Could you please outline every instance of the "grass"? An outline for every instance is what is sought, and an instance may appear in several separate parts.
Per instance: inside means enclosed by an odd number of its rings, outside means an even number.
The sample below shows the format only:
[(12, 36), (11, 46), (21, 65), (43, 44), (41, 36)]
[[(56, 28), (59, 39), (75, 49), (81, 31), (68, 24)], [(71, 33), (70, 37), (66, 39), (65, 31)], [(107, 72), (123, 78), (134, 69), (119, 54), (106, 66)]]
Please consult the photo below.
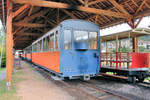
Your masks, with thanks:
[(18, 77), (18, 76), (24, 74), (21, 72), (17, 71), (13, 74), (12, 75), (12, 83), (11, 81), (12, 85), (11, 83), (11, 88), (8, 92), (6, 85), (6, 80), (0, 80), (0, 100), (20, 100), (20, 99), (16, 94), (16, 84), (22, 80), (24, 79)]
[(0, 72), (6, 69), (4, 68), (0, 68)]
[(150, 77), (148, 77), (144, 80), (146, 80), (150, 81)]

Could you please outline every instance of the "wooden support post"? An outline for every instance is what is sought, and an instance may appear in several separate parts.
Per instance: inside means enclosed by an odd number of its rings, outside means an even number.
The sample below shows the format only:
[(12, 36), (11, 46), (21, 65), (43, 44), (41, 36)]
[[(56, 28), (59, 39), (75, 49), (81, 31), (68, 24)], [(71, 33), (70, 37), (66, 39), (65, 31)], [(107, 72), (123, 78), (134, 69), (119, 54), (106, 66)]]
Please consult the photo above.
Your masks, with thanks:
[(132, 38), (133, 42), (133, 52), (138, 52), (138, 44), (137, 37), (136, 36)]
[(108, 51), (107, 44), (107, 40), (106, 43), (106, 54)]
[(119, 40), (119, 52), (121, 52), (121, 40)]
[(118, 52), (118, 34), (116, 37), (116, 52)]
[(8, 88), (8, 90), (11, 84), (11, 75), (12, 71), (13, 67), (12, 69), (13, 65), (13, 60), (12, 62), (13, 58), (13, 42), (12, 27), (12, 19), (13, 15), (12, 10), (12, 2), (8, 0), (7, 1), (7, 8), (8, 6), (7, 11), (8, 9), (7, 14), (7, 22), (6, 37), (6, 79)]
[[(129, 48), (130, 49), (130, 31), (128, 37), (128, 41), (129, 43), (128, 42), (129, 46), (128, 44)], [(132, 51), (130, 51), (130, 52), (131, 52)]]

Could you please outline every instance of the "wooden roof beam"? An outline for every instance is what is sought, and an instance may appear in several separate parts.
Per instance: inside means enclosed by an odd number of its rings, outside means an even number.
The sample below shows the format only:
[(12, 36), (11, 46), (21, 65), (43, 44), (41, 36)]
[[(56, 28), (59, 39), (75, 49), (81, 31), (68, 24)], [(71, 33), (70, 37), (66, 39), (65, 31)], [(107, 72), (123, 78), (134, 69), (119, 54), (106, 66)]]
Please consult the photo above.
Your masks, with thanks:
[(140, 11), (146, 2), (146, 0), (143, 0), (141, 4), (137, 10), (136, 9), (135, 15)]
[(21, 22), (27, 22), (37, 17), (39, 17), (47, 13), (49, 11), (47, 10), (43, 11), (43, 10), (31, 16), (28, 16), (23, 19), (24, 20), (18, 21)]
[(114, 0), (109, 0), (109, 2), (110, 2), (119, 10), (125, 14), (126, 14), (131, 17), (131, 15), (119, 4)]
[(28, 11), (28, 16), (30, 16), (32, 12), (34, 6), (31, 6), (29, 12)]
[(133, 0), (131, 0), (136, 7), (138, 7), (137, 3)]
[[(22, 23), (20, 22), (25, 23), (35, 18), (35, 17), (39, 17), (46, 13), (47, 13), (48, 10), (44, 12), (42, 11), (41, 11), (31, 16), (26, 17), (21, 21), (18, 23)], [(19, 26), (18, 29), (16, 29), (13, 33), (13, 34), (17, 34), (18, 30), (22, 29), (23, 27), (24, 26)]]
[(20, 33), (16, 36), (40, 36), (40, 34), (35, 33), (23, 32), (24, 33)]
[(150, 10), (150, 5), (149, 4), (145, 2), (145, 4)]
[(17, 22), (12, 24), (16, 26), (28, 27), (32, 28), (37, 27), (44, 27), (46, 25), (42, 24), (32, 23), (27, 23)]
[(86, 3), (82, 0), (78, 0), (81, 4), (85, 4)]
[(24, 4), (23, 6), (18, 9), (18, 10), (13, 13), (13, 18), (19, 14), (30, 6), (29, 4)]
[(47, 22), (53, 26), (57, 25), (56, 24), (52, 22), (51, 22), (49, 18), (45, 16), (42, 16)]
[(71, 17), (73, 19), (79, 19), (77, 17), (68, 11), (64, 9), (61, 9), (61, 10)]
[(103, 1), (107, 1), (105, 0), (94, 0), (96, 1), (92, 1), (88, 3), (88, 6), (98, 3)]
[(64, 3), (55, 2), (51, 1), (46, 1), (42, 0), (44, 1), (38, 0), (15, 0), (14, 3), (25, 4), (30, 4), (34, 6), (45, 7), (56, 8), (71, 9), (78, 10), (89, 13), (98, 14), (102, 15), (111, 16), (119, 18), (129, 18), (131, 17), (125, 14), (120, 13), (111, 11), (109, 10), (105, 10), (93, 8), (80, 6), (75, 6)]

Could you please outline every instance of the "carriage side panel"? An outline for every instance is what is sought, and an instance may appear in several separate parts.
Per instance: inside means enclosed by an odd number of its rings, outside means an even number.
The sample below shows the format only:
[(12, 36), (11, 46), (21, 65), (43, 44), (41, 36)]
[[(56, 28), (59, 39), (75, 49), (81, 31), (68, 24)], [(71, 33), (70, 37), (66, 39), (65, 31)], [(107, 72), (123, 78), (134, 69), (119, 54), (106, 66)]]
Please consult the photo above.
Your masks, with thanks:
[(32, 61), (37, 64), (41, 66), (43, 66), (49, 69), (58, 73), (60, 73), (60, 62), (59, 64), (60, 60), (60, 55), (59, 51), (56, 51), (52, 52), (44, 52), (36, 53), (32, 53)]

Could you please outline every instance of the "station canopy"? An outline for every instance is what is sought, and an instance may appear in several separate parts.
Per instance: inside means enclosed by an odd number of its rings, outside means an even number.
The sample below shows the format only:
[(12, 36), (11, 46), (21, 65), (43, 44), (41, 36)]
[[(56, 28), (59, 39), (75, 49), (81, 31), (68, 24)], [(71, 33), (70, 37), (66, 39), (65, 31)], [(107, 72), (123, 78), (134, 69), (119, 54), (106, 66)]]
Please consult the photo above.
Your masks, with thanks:
[[(131, 22), (137, 19), (141, 19), (142, 17), (150, 15), (150, 0), (12, 0), (13, 2), (13, 32), (12, 32), (14, 40), (14, 48), (17, 49), (22, 49), (28, 46), (37, 39), (50, 30), (55, 27), (61, 22), (64, 20), (69, 19), (79, 19), (88, 20), (93, 22), (99, 25), (101, 29), (102, 29), (122, 23)], [(4, 24), (6, 21), (6, 0), (0, 0), (0, 16)]]
[(135, 28), (137, 29), (127, 30), (129, 31), (120, 32), (108, 35), (102, 36), (101, 37), (102, 42), (110, 41), (122, 39), (132, 38), (136, 36), (137, 37), (141, 36), (150, 35), (150, 29), (148, 28)]

